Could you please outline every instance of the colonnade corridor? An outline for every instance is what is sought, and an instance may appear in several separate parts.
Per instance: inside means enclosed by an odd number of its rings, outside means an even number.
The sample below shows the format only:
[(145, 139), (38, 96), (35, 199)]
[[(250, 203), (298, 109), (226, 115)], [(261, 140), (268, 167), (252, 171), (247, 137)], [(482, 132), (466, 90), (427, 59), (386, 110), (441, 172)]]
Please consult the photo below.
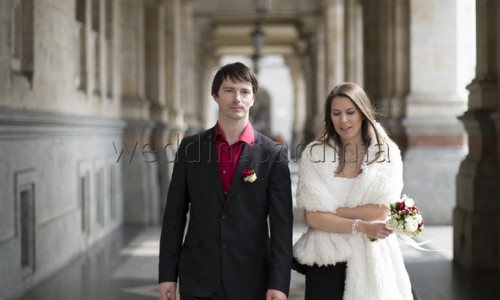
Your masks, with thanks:
[[(20, 297), (19, 300), (47, 300), (60, 299), (83, 300), (137, 300), (158, 299), (157, 271), (159, 240), (161, 227), (141, 227), (126, 225), (117, 230), (82, 254), (61, 270)], [(479, 300), (500, 299), (500, 274), (469, 271), (453, 264), (452, 238), (453, 234), (451, 226), (426, 226), (416, 241), (431, 241), (423, 247), (436, 251), (425, 251), (417, 250), (405, 244), (400, 244), (412, 283), (422, 300)], [(292, 280), (289, 300), (304, 300), (305, 277), (292, 270)], [(300, 210), (295, 209), (294, 242), (306, 229)], [(293, 195), (297, 179), (297, 165), (291, 163)]]

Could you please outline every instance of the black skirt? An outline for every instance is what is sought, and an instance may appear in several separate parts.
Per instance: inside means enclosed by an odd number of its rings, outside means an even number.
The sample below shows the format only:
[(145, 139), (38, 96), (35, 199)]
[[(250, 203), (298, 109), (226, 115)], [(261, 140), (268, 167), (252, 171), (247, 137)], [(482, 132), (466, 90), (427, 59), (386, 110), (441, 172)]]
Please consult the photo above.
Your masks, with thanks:
[(322, 266), (312, 265), (314, 266), (308, 266), (305, 272), (306, 281), (305, 294), (305, 300), (342, 300), (344, 295), (346, 273), (347, 263), (343, 262), (334, 265)]
[[(335, 265), (321, 266), (315, 265), (311, 266), (303, 265), (294, 260), (293, 269), (298, 272), (305, 275), (306, 279), (305, 300), (343, 300), (343, 296), (345, 288), (345, 284), (347, 264), (348, 263), (342, 262)], [(412, 287), (413, 300), (421, 300), (416, 290)]]

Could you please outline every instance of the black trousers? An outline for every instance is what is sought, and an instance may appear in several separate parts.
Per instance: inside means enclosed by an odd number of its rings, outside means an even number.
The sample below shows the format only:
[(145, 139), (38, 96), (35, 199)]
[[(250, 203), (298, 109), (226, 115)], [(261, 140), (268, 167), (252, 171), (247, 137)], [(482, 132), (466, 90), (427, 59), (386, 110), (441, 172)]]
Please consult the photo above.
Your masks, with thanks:
[[(347, 265), (346, 263), (338, 263), (334, 266), (331, 265), (327, 266), (319, 266), (315, 265), (306, 267), (305, 272), (306, 279), (305, 300), (343, 300), (343, 296), (345, 288), (346, 271)], [(421, 300), (415, 289), (412, 287), (413, 300)]]
[(201, 297), (189, 295), (181, 294), (180, 296), (180, 300), (228, 300), (228, 298), (226, 295), (226, 293), (223, 285), (221, 283), (221, 285), (217, 291), (212, 295), (208, 297)]

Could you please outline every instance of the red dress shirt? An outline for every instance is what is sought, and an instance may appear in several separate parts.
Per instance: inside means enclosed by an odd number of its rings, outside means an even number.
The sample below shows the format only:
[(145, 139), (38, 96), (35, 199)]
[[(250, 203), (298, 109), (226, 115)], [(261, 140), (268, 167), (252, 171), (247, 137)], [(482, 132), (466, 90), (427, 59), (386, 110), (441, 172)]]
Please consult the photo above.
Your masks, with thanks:
[(223, 191), (225, 197), (227, 196), (229, 189), (242, 149), (243, 143), (247, 143), (250, 147), (254, 145), (254, 131), (252, 126), (249, 121), (238, 140), (231, 145), (230, 146), (217, 123), (215, 128), (215, 132), (216, 154)]

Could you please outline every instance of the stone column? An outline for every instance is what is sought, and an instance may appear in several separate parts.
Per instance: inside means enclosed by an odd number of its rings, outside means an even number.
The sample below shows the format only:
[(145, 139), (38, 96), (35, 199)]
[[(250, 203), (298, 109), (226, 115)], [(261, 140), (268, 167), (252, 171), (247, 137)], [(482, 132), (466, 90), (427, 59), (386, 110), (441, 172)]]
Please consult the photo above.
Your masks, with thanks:
[(318, 28), (318, 32), (307, 36), (308, 50), (307, 48), (308, 55), (303, 56), (301, 62), (305, 75), (307, 81), (306, 86), (310, 88), (306, 92), (307, 101), (306, 102), (306, 125), (304, 129), (304, 139), (306, 142), (311, 141), (315, 138), (322, 127), (323, 121), (322, 113), (323, 109), (323, 103), (325, 96), (325, 61), (324, 52), (325, 52), (323, 32), (321, 28)]
[(460, 118), (464, 124), (469, 138), (469, 153), (460, 166), (460, 170), (457, 179), (457, 202), (453, 214), (454, 236), (454, 261), (467, 268), (478, 270), (500, 270), (500, 209), (498, 205), (500, 197), (500, 167), (499, 163), (500, 103), (500, 2), (492, 0), (476, 1), (477, 62), (476, 69), (476, 77), (468, 87), (470, 92), (468, 111)]
[(133, 0), (122, 0), (121, 5), (121, 16), (122, 41), (121, 45), (122, 63), (121, 71), (122, 83), (122, 114), (127, 123), (124, 135), (125, 146), (129, 149), (132, 156), (130, 160), (124, 160), (122, 164), (124, 196), (124, 222), (129, 223), (148, 225), (157, 223), (158, 198), (159, 192), (157, 184), (157, 170), (154, 158), (148, 155), (151, 151), (151, 134), (154, 124), (150, 119), (150, 104), (146, 99), (145, 37), (144, 3)]
[(391, 1), (393, 0), (386, 0), (381, 3), (380, 20), (381, 24), (380, 37), (380, 48), (379, 55), (382, 63), (380, 66), (381, 77), (380, 82), (380, 98), (377, 107), (382, 114), (381, 121), (388, 130), (392, 138), (404, 152), (406, 145), (406, 135), (402, 123), (405, 113), (405, 98), (409, 92), (410, 81), (409, 74), (409, 40), (410, 36), (409, 19), (409, 0)]
[(383, 31), (381, 23), (381, 16), (385, 5), (382, 5), (380, 1), (372, 1), (366, 0), (362, 2), (363, 16), (363, 32), (365, 33), (363, 36), (364, 72), (364, 76), (363, 80), (364, 84), (364, 88), (371, 99), (377, 106), (377, 101), (382, 98), (381, 88), (382, 86), (381, 80), (382, 66), (380, 50), (381, 52), (381, 45), (384, 39)]
[(296, 161), (296, 158), (300, 157), (300, 153), (303, 149), (305, 145), (303, 130), (305, 126), (306, 116), (306, 82), (303, 70), (301, 67), (299, 57), (301, 56), (300, 51), (297, 55), (286, 57), (286, 62), (290, 69), (290, 72), (293, 84), (293, 98), (294, 108), (292, 141), (289, 147), (291, 154), (290, 160)]
[(344, 49), (345, 40), (344, 15), (344, 0), (327, 0), (323, 2), (323, 21), (325, 29), (324, 30), (325, 60), (325, 84), (326, 90), (324, 91), (325, 95), (336, 85), (344, 81), (345, 80), (344, 71), (345, 62)]
[(191, 131), (200, 131), (214, 126), (217, 120), (216, 108), (216, 104), (211, 95), (211, 87), (214, 74), (214, 69), (218, 66), (219, 62), (215, 55), (214, 43), (215, 39), (214, 34), (214, 27), (210, 18), (206, 17), (197, 17), (194, 24), (196, 36), (194, 39), (196, 44), (193, 46), (196, 51), (196, 58), (194, 80), (198, 83), (195, 87), (195, 92), (193, 102), (196, 107), (198, 123), (199, 129), (191, 128)]
[(346, 17), (345, 24), (345, 80), (356, 83), (363, 87), (363, 27), (362, 8), (360, 0), (347, 0), (345, 6), (345, 13)]
[(193, 7), (193, 0), (181, 0), (180, 11), (181, 15), (180, 22), (180, 30), (182, 38), (179, 38), (180, 46), (180, 57), (182, 68), (179, 69), (181, 81), (180, 82), (180, 99), (183, 99), (182, 108), (184, 112), (184, 121), (186, 123), (186, 129), (192, 132), (197, 132), (201, 129), (199, 116), (198, 115), (199, 112), (198, 99), (196, 99), (195, 90), (192, 85), (197, 85), (201, 83), (195, 80), (195, 53), (194, 30)]
[(452, 222), (452, 208), (455, 203), (455, 179), (460, 162), (466, 154), (465, 137), (462, 124), (456, 119), (466, 110), (466, 99), (462, 96), (464, 87), (457, 80), (457, 74), (467, 73), (464, 62), (457, 59), (458, 47), (461, 39), (466, 38), (465, 34), (457, 31), (457, 24), (464, 21), (457, 13), (460, 3), (453, 0), (434, 1), (426, 0), (424, 1), (410, 1), (411, 22), (410, 93), (406, 99), (406, 117), (403, 122), (407, 135), (408, 148), (404, 155), (404, 168), (405, 192), (414, 198), (422, 212), (425, 224), (448, 225)]
[(162, 216), (163, 208), (160, 203), (166, 199), (168, 188), (167, 161), (165, 152), (168, 147), (169, 124), (168, 121), (168, 109), (166, 105), (165, 53), (166, 46), (165, 37), (165, 28), (166, 0), (148, 0), (143, 3), (145, 3), (146, 49), (146, 96), (150, 104), (150, 118), (154, 123), (151, 138), (151, 151), (149, 160), (157, 166), (158, 172), (152, 179), (154, 183), (159, 182), (159, 198), (152, 201), (157, 208), (154, 213), (155, 218), (154, 223), (158, 224)]
[(169, 119), (171, 126), (170, 141), (173, 142), (179, 137), (180, 139), (186, 129), (186, 125), (184, 121), (184, 113), (180, 105), (181, 99), (181, 53), (181, 29), (180, 16), (181, 12), (180, 7), (180, 0), (171, 0), (166, 2), (166, 16), (165, 20), (166, 24), (166, 41), (167, 45), (166, 50), (166, 76), (167, 84), (166, 97), (169, 110)]

